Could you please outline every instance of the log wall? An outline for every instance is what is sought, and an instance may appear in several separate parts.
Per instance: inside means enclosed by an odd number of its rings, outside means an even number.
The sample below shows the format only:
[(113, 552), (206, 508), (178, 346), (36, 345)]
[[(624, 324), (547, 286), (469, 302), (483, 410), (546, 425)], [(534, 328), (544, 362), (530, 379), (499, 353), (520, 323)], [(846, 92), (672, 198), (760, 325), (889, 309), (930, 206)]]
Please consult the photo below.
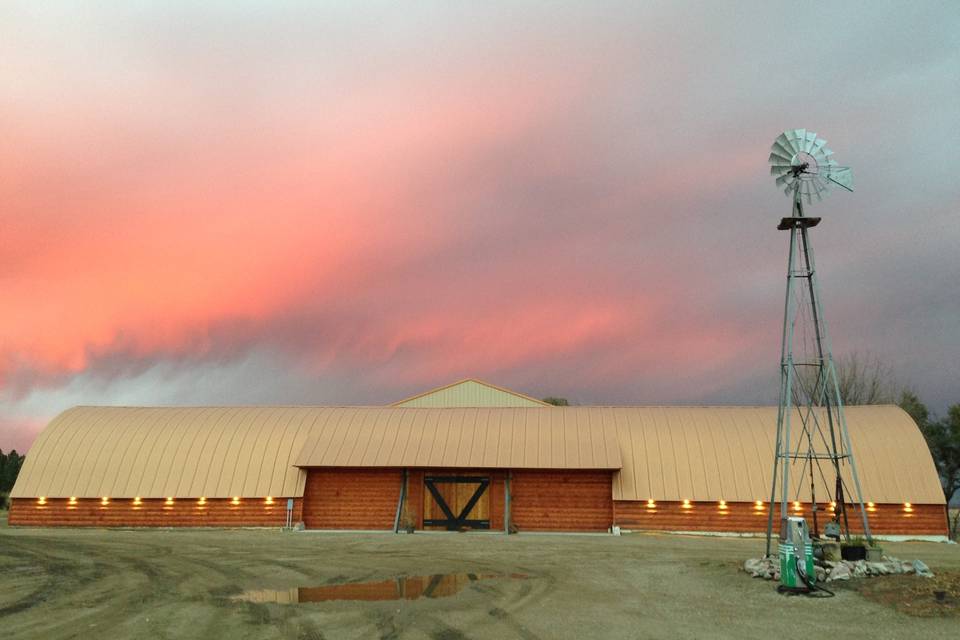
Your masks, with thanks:
[(400, 493), (402, 470), (393, 468), (310, 468), (307, 474), (303, 503), (303, 518), (306, 528), (328, 529), (392, 530)]
[[(642, 501), (615, 501), (614, 506), (614, 522), (625, 529), (681, 531), (708, 531), (749, 533), (766, 532), (768, 517), (768, 506), (765, 502), (760, 508), (754, 503), (730, 502), (724, 511), (717, 502), (691, 502), (689, 508), (684, 508), (683, 503), (675, 501), (657, 501), (652, 508)], [(878, 504), (867, 508), (868, 520), (872, 533), (894, 535), (947, 535), (945, 505), (915, 504), (907, 508), (902, 504)], [(848, 508), (848, 518), (851, 532), (861, 534), (859, 508)], [(801, 503), (799, 511), (791, 506), (791, 514), (805, 517), (812, 528), (811, 504)], [(818, 512), (820, 527), (833, 516), (828, 505), (820, 505)], [(774, 505), (775, 531), (778, 531), (779, 503)]]
[(518, 470), (512, 472), (511, 487), (511, 510), (512, 522), (521, 531), (607, 531), (613, 522), (612, 475), (611, 471), (553, 470)]
[[(759, 508), (753, 503), (730, 503), (722, 510), (717, 502), (691, 502), (687, 509), (678, 501), (657, 501), (652, 509), (644, 502), (611, 500), (610, 472), (586, 471), (512, 471), (512, 519), (521, 531), (606, 531), (612, 522), (627, 530), (706, 531), (749, 533), (766, 532), (767, 504)], [(114, 499), (105, 504), (95, 498), (79, 498), (74, 505), (66, 498), (48, 498), (41, 506), (36, 498), (13, 498), (7, 522), (12, 526), (189, 527), (280, 527), (285, 523), (287, 497), (277, 497), (268, 505), (265, 498), (243, 498), (235, 505), (231, 499), (208, 498), (202, 506), (197, 499), (178, 499), (168, 505), (164, 499), (146, 498), (135, 506), (132, 499)], [(392, 529), (402, 476), (399, 469), (309, 469), (304, 499), (294, 498), (293, 522), (304, 521), (309, 528)], [(872, 532), (883, 535), (947, 535), (945, 506), (936, 504), (879, 504), (866, 508)], [(503, 530), (504, 482), (506, 472), (495, 470), (413, 470), (409, 472), (407, 496), (401, 521), (409, 521), (418, 529), (423, 529), (424, 473), (490, 476), (490, 529)], [(852, 508), (848, 514), (852, 532), (861, 533), (858, 511)], [(812, 524), (810, 506), (804, 502), (799, 510), (791, 508), (791, 513), (804, 516)], [(818, 512), (821, 527), (833, 515), (825, 504)]]
[[(175, 499), (172, 504), (161, 498), (143, 498), (138, 506), (130, 499), (113, 499), (105, 504), (99, 498), (78, 498), (73, 505), (68, 498), (46, 498), (46, 504), (39, 504), (38, 499), (13, 498), (7, 523), (16, 526), (85, 526), (108, 527), (280, 527), (285, 525), (287, 497), (273, 498), (273, 504), (266, 504), (266, 498), (243, 498), (235, 504), (228, 498), (208, 498), (203, 505), (196, 499)], [(293, 523), (301, 520), (302, 500), (294, 498)]]

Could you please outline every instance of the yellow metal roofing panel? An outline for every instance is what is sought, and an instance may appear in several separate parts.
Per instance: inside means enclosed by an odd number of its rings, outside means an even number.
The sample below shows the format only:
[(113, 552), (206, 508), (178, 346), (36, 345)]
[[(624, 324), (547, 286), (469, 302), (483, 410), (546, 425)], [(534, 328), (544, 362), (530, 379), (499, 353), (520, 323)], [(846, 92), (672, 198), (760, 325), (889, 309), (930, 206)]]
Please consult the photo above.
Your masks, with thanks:
[[(613, 498), (625, 500), (711, 500), (748, 501), (769, 499), (776, 407), (508, 408), (221, 407), (161, 408), (80, 407), (63, 412), (43, 431), (28, 454), (12, 495), (62, 497), (245, 497), (302, 495), (305, 477), (299, 466), (356, 466), (560, 469), (622, 469), (614, 476)], [(916, 425), (899, 407), (848, 407), (846, 414), (866, 501), (942, 503), (943, 497), (930, 454)], [(809, 478), (799, 461), (793, 465), (791, 498), (808, 500)], [(826, 466), (815, 478), (818, 494), (825, 497), (834, 480)], [(800, 429), (793, 428), (794, 443), (802, 437)]]
[[(699, 408), (631, 408), (613, 409), (622, 414), (618, 432), (624, 467), (614, 483), (614, 498), (625, 500), (724, 500), (735, 501), (769, 500), (777, 408), (773, 407), (703, 407)], [(943, 497), (930, 454), (918, 429), (906, 413), (894, 406), (847, 407), (846, 414), (865, 501), (942, 503)], [(796, 461), (791, 467), (790, 499), (809, 500), (809, 466), (804, 472), (803, 461)], [(820, 497), (832, 493), (833, 477), (828, 466), (824, 465), (815, 474), (815, 486)], [(793, 419), (792, 438), (795, 446), (802, 436), (798, 412)], [(848, 487), (854, 489), (847, 465), (843, 474)]]
[(293, 452), (301, 449), (309, 431), (292, 418), (312, 419), (314, 410), (286, 408), (156, 408), (78, 407), (61, 414), (43, 431), (29, 454), (13, 494), (18, 496), (85, 497), (234, 497), (302, 495), (304, 473), (289, 463)]
[[(345, 446), (335, 440), (326, 440), (324, 434), (314, 434), (294, 462), (299, 466), (441, 466), (463, 468), (581, 468), (616, 469), (620, 467), (619, 449), (614, 443), (606, 444), (605, 439), (615, 439), (615, 432), (601, 424), (601, 414), (594, 410), (581, 408), (557, 411), (534, 408), (455, 408), (445, 409), (393, 408), (377, 409), (355, 409), (354, 427), (337, 435), (352, 441)], [(345, 412), (351, 409), (329, 408), (316, 411)], [(378, 453), (388, 449), (386, 456)]]
[[(278, 446), (278, 454), (274, 460), (265, 460), (266, 464), (257, 485), (256, 495), (271, 495), (271, 479), (277, 474), (291, 467), (295, 453), (294, 442), (304, 442), (311, 430), (326, 427), (325, 422), (321, 422), (321, 417), (307, 408), (295, 408), (297, 417), (295, 425), (286, 431)], [(286, 474), (281, 490), (277, 493), (281, 496), (302, 496), (305, 482), (305, 474)], [(325, 421), (330, 416), (323, 416)]]

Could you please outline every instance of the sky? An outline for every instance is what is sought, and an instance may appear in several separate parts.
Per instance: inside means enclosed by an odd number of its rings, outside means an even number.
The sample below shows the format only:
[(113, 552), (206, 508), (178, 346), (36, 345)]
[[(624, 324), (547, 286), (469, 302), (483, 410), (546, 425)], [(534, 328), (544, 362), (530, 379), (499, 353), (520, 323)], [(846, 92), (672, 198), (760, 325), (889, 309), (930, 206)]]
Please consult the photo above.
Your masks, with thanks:
[(839, 162), (854, 168), (855, 193), (835, 192), (815, 209), (824, 222), (812, 232), (827, 319), (836, 355), (859, 353), (880, 359), (937, 413), (960, 401), (960, 184), (954, 167), (960, 142), (960, 6), (953, 2), (416, 2), (0, 3), (0, 449), (26, 451), (47, 420), (76, 404), (384, 404), (464, 377), (477, 377), (536, 396), (559, 395), (581, 404), (776, 404), (787, 238), (775, 225), (791, 208), (769, 175), (766, 160), (771, 142), (783, 129), (806, 128), (827, 139)]

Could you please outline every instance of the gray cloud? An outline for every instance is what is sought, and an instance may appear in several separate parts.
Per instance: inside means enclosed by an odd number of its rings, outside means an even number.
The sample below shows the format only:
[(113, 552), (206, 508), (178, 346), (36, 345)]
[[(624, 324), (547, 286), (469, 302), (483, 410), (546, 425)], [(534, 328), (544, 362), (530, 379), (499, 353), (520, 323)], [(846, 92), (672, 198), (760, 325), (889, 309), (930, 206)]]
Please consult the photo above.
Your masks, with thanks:
[[(270, 174), (272, 158), (294, 162), (316, 152), (327, 167), (347, 162), (369, 167), (370, 191), (404, 192), (408, 200), (380, 211), (394, 243), (360, 248), (335, 295), (319, 281), (304, 285), (301, 296), (263, 317), (198, 317), (178, 346), (145, 351), (121, 329), (107, 345), (90, 343), (87, 367), (53, 374), (19, 356), (3, 391), (8, 420), (38, 420), (75, 403), (386, 402), (452, 376), (480, 374), (535, 394), (560, 394), (583, 403), (774, 402), (786, 240), (773, 226), (790, 208), (765, 171), (766, 148), (783, 127), (810, 127), (828, 139), (840, 160), (855, 170), (857, 192), (835, 194), (815, 210), (825, 218), (814, 237), (836, 352), (871, 351), (882, 357), (939, 412), (959, 400), (960, 306), (955, 290), (960, 276), (960, 188), (952, 164), (960, 143), (960, 15), (953, 2), (889, 3), (607, 3), (560, 8), (551, 2), (455, 9), (444, 3), (402, 8), (386, 5), (162, 4), (131, 9), (100, 5), (75, 16), (31, 4), (0, 7), (0, 80), (15, 89), (0, 99), (0, 114), (17, 129), (40, 127), (69, 138), (60, 166), (28, 165), (4, 212), (28, 231), (34, 214), (67, 235), (93, 222), (62, 207), (81, 191), (97, 206), (199, 175), (222, 192)], [(485, 336), (495, 350), (499, 337), (477, 329), (500, 311), (515, 323), (532, 299), (593, 309), (615, 300), (631, 318), (578, 344), (496, 365), (462, 350), (461, 335)], [(478, 126), (492, 117), (496, 133), (451, 140), (445, 125), (452, 103)], [(31, 268), (29, 242), (0, 249), (0, 264), (19, 273)], [(245, 161), (226, 181), (211, 150)], [(313, 175), (304, 170), (282, 186), (311, 195)], [(398, 339), (396, 328), (437, 322), (436, 331)], [(379, 135), (419, 125), (414, 141)], [(536, 319), (529, 340), (550, 327)], [(37, 148), (59, 150), (58, 142), (45, 138)]]

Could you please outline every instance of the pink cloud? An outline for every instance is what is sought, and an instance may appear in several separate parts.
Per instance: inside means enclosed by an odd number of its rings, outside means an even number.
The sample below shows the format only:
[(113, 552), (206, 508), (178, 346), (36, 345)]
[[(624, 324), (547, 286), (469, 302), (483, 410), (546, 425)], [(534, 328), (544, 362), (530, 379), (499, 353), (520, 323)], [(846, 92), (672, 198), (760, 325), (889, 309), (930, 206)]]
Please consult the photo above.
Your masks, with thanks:
[[(53, 379), (85, 371), (99, 355), (119, 351), (132, 358), (184, 354), (201, 357), (210, 346), (202, 336), (207, 329), (237, 320), (261, 328), (307, 301), (339, 300), (388, 276), (394, 266), (449, 243), (462, 219), (442, 185), (454, 178), (450, 171), (465, 159), (517, 137), (553, 106), (549, 81), (536, 88), (466, 78), (439, 85), (424, 78), (420, 90), (390, 82), (354, 94), (336, 110), (309, 114), (299, 138), (273, 130), (265, 137), (251, 130), (234, 139), (215, 123), (195, 139), (190, 126), (170, 133), (117, 130), (95, 119), (81, 126), (69, 115), (59, 145), (23, 113), (15, 113), (27, 126), (17, 134), (24, 146), (7, 147), (0, 164), (13, 170), (2, 196), (11, 205), (4, 214), (15, 221), (0, 248), (0, 264), (9, 267), (0, 285), (0, 294), (15, 302), (0, 320), (0, 383), (22, 369)], [(483, 91), (482, 107), (475, 99)]]
[[(766, 176), (766, 146), (795, 105), (838, 105), (821, 114), (824, 132), (884, 130), (889, 136), (859, 136), (865, 176), (876, 187), (849, 200), (879, 224), (848, 226), (821, 265), (852, 269), (850, 291), (872, 279), (876, 298), (899, 276), (904, 278), (884, 313), (863, 313), (867, 296), (843, 295), (830, 310), (854, 339), (929, 356), (913, 365), (920, 376), (955, 362), (956, 303), (942, 294), (956, 278), (955, 226), (931, 227), (891, 206), (888, 185), (914, 183), (921, 166), (928, 202), (909, 207), (950, 221), (956, 194), (935, 177), (949, 162), (903, 167), (889, 150), (943, 147), (952, 83), (930, 81), (936, 38), (911, 46), (910, 75), (895, 71), (904, 59), (892, 49), (878, 59), (873, 50), (877, 24), (824, 40), (823, 56), (851, 61), (859, 95), (838, 96), (820, 69), (811, 83), (783, 73), (783, 60), (768, 53), (778, 11), (756, 17), (755, 37), (730, 39), (750, 22), (737, 13), (645, 8), (614, 17), (607, 8), (587, 6), (542, 14), (541, 10), (435, 12), (406, 8), (389, 19), (361, 12), (251, 15), (219, 9), (99, 13), (98, 18), (20, 15), (0, 26), (0, 77), (13, 89), (0, 95), (0, 301), (0, 395), (22, 405), (36, 390), (109, 402), (111, 392), (63, 391), (72, 380), (132, 379), (161, 362), (188, 371), (213, 364), (228, 369), (253, 352), (271, 354), (299, 380), (357, 382), (357, 400), (377, 402), (466, 375), (621, 402), (740, 398), (777, 360), (784, 242), (772, 228), (782, 203)], [(923, 92), (867, 79), (883, 73), (941, 93), (915, 108), (903, 98)], [(880, 281), (863, 255), (885, 246), (891, 272)], [(889, 105), (911, 127), (889, 130), (875, 104)], [(916, 324), (916, 308), (931, 319), (913, 344), (901, 335)], [(934, 248), (915, 270), (901, 256)], [(943, 376), (941, 399), (953, 392)], [(861, 21), (836, 20), (852, 30)]]
[(5, 454), (12, 450), (16, 450), (22, 454), (26, 452), (45, 424), (45, 419), (10, 418), (0, 417), (0, 448)]

